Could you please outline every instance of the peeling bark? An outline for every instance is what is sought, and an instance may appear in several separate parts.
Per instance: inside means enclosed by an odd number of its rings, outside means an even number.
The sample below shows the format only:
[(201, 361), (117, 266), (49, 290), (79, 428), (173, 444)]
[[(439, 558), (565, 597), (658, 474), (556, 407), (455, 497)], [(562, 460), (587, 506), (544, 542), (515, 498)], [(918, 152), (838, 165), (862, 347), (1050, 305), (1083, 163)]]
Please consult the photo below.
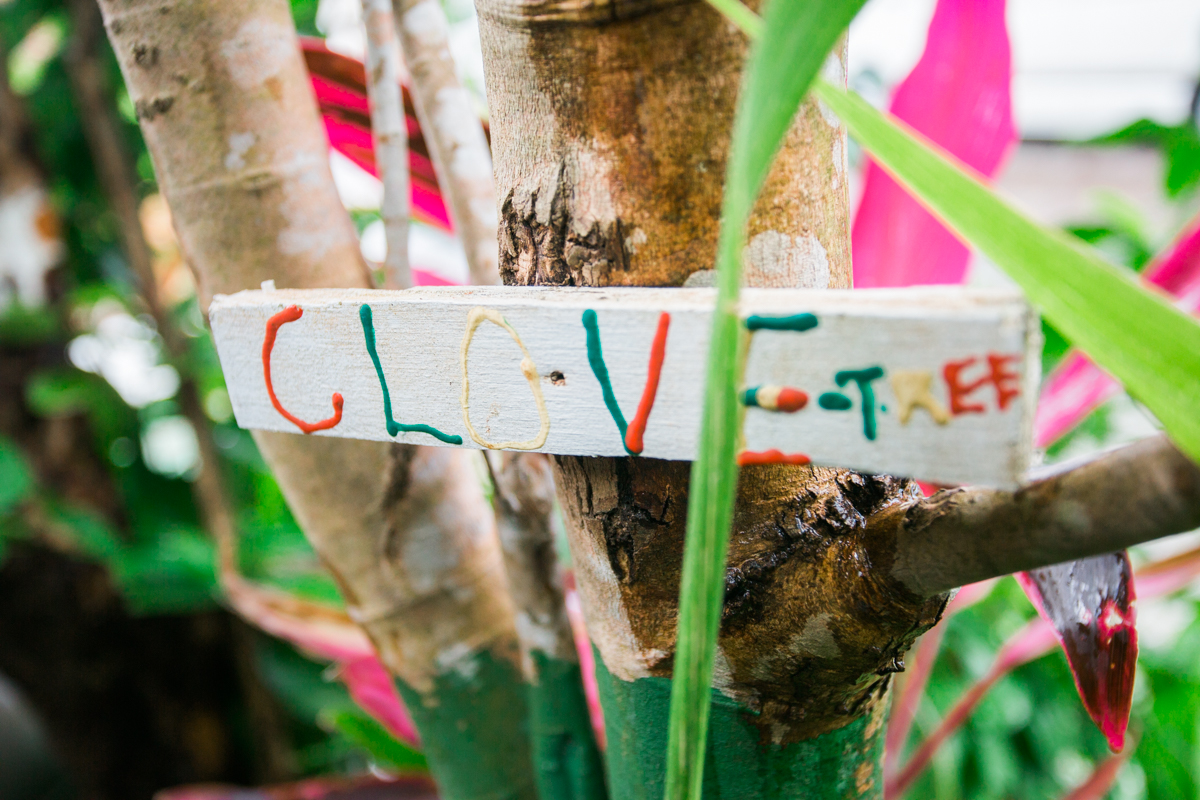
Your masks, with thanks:
[[(742, 34), (704, 3), (663, 0), (632, 3), (478, 1), (487, 80), (500, 213), (500, 264), (506, 284), (679, 286), (694, 272), (713, 267), (725, 164), (740, 73), (747, 46)], [(824, 260), (826, 266), (813, 268), (811, 286), (850, 286), (844, 129), (811, 100), (804, 105), (769, 176), (748, 232), (751, 243), (764, 234), (806, 263)], [(796, 274), (778, 270), (774, 259), (762, 269), (749, 269), (748, 279), (758, 286), (796, 285)]]
[(100, 5), (162, 187), (166, 191), (184, 255), (197, 273), (204, 307), (214, 292), (253, 288), (271, 278), (281, 287), (370, 286), (350, 220), (341, 207), (329, 173), (327, 147), (287, 6), (276, 3), (250, 2), (233, 9), (214, 2), (107, 0)]

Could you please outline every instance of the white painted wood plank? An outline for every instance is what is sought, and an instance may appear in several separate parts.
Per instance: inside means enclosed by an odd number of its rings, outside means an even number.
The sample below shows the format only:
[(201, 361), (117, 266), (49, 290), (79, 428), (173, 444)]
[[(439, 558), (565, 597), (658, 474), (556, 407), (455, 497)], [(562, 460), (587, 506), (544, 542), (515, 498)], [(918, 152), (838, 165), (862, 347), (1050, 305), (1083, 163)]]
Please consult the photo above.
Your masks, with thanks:
[[(614, 395), (627, 421), (634, 417), (648, 376), (650, 352), (662, 312), (670, 316), (660, 383), (645, 431), (643, 457), (686, 460), (695, 456), (714, 289), (593, 289), (427, 287), (398, 292), (352, 290), (252, 291), (214, 298), (210, 318), (237, 421), (244, 428), (301, 432), (272, 406), (264, 378), (262, 354), (268, 319), (290, 306), (299, 306), (303, 316), (279, 327), (271, 361), (273, 384), (282, 407), (305, 422), (330, 418), (334, 391), (345, 399), (339, 424), (314, 434), (435, 445), (444, 444), (425, 432), (403, 432), (391, 437), (385, 427), (384, 396), (365, 342), (360, 307), (370, 306), (378, 353), (397, 423), (428, 425), (476, 449), (462, 407), (464, 334), (473, 310), (479, 321), (466, 356), (469, 420), (479, 439), (560, 454), (617, 456), (627, 454), (590, 363), (583, 312), (594, 310)], [(916, 477), (936, 482), (1014, 486), (1028, 465), (1041, 340), (1036, 316), (1017, 294), (929, 286), (920, 289), (854, 291), (746, 290), (741, 307), (743, 317), (814, 314), (818, 324), (808, 331), (762, 330), (750, 334), (745, 386), (776, 385), (799, 388), (809, 396), (807, 406), (791, 414), (747, 407), (744, 424), (745, 451), (808, 455), (815, 463)], [(875, 368), (884, 376), (866, 382), (875, 396), (873, 438), (867, 438), (864, 393), (853, 378), (838, 373)], [(926, 372), (932, 409), (916, 406), (905, 423), (896, 387), (919, 388)], [(959, 405), (983, 409), (954, 414), (944, 368), (951, 362), (965, 362), (957, 383), (966, 388)], [(545, 418), (521, 367), (526, 352), (544, 405)], [(997, 370), (1011, 377), (991, 382), (988, 356), (998, 357)]]

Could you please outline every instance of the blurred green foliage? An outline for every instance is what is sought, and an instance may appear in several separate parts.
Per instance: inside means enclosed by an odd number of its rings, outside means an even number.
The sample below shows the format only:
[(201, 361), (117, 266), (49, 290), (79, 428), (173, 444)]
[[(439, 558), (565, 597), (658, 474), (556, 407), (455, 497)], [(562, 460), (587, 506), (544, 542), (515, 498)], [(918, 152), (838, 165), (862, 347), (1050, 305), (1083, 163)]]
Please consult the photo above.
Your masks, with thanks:
[[(24, 418), (16, 431), (0, 431), (0, 569), (12, 541), (29, 539), (105, 565), (131, 613), (176, 614), (216, 608), (222, 601), (216, 578), (214, 545), (202, 526), (189, 483), (196, 466), (172, 474), (150, 459), (155, 424), (167, 419), (176, 433), (186, 422), (175, 396), (134, 407), (102, 375), (80, 369), (68, 355), (73, 340), (95, 334), (104, 317), (124, 313), (146, 328), (158, 366), (169, 363), (122, 250), (118, 222), (100, 186), (71, 90), (63, 52), (71, 40), (71, 18), (61, 0), (14, 0), (0, 4), (0, 33), (9, 81), (23, 104), (35, 159), (60, 220), (66, 256), (52, 278), (52, 303), (39, 309), (12, 305), (0, 312), (0, 348), (6, 369), (20, 369)], [(170, 310), (171, 322), (183, 335), (186, 351), (170, 364), (182, 378), (193, 382), (206, 410), (221, 461), (217, 466), (233, 502), (240, 539), (240, 566), (245, 576), (327, 604), (341, 604), (340, 594), (304, 538), (248, 433), (234, 425), (216, 353), (194, 296), (186, 296)], [(255, 668), (289, 716), (296, 761), (305, 774), (360, 772), (372, 763), (420, 766), (421, 755), (387, 747), (324, 664), (314, 663), (289, 645), (263, 636), (256, 637)], [(81, 422), (80, 458), (89, 462), (101, 483), (89, 494), (72, 483), (39, 479), (38, 432), (52, 424)], [(103, 59), (126, 148), (137, 168), (132, 178), (142, 199), (156, 193), (152, 166), (114, 59), (103, 42)], [(293, 4), (300, 33), (315, 34), (316, 0), (297, 0)]]

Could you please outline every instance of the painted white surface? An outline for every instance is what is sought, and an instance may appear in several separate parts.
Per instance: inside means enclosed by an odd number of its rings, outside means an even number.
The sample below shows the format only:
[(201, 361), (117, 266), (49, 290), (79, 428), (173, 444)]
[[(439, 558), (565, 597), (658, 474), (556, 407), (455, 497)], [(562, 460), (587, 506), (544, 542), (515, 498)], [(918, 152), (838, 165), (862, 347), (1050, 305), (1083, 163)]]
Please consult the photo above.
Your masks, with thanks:
[[(661, 382), (645, 434), (644, 456), (689, 461), (696, 451), (713, 289), (572, 289), (426, 287), (400, 292), (354, 290), (250, 291), (215, 298), (209, 313), (236, 418), (242, 427), (299, 433), (271, 404), (263, 377), (262, 348), (268, 318), (287, 307), (298, 304), (304, 316), (280, 327), (272, 358), (273, 384), (284, 408), (309, 423), (332, 416), (331, 393), (344, 395), (344, 417), (334, 429), (313, 434), (387, 441), (382, 393), (365, 342), (358, 309), (371, 305), (378, 350), (398, 423), (430, 425), (476, 448), (464, 421), (462, 348), (469, 313), (478, 306), (500, 312), (528, 351), (550, 421), (543, 453), (624, 456), (622, 440), (588, 361), (582, 311), (597, 311), (604, 355), (616, 396), (627, 421), (633, 418), (647, 377), (650, 347), (661, 311), (672, 315)], [(1014, 485), (1027, 466), (1039, 344), (1036, 315), (1014, 293), (984, 293), (953, 287), (865, 291), (747, 290), (741, 314), (787, 315), (811, 311), (820, 324), (806, 333), (760, 330), (751, 336), (745, 384), (783, 384), (804, 390), (811, 398), (804, 409), (790, 414), (747, 408), (744, 425), (745, 450), (807, 454), (817, 463), (947, 482)], [(467, 355), (470, 421), (482, 439), (493, 442), (537, 440), (542, 426), (534, 393), (522, 370), (522, 352), (508, 330), (485, 320), (477, 329)], [(931, 372), (933, 394), (942, 405), (950, 406), (942, 370), (946, 362), (990, 354), (1013, 355), (1021, 395), (1001, 412), (993, 385), (984, 385), (969, 397), (988, 411), (958, 415), (942, 426), (919, 407), (903, 425), (888, 376), (907, 369)], [(882, 365), (886, 377), (875, 382), (877, 438), (865, 438), (861, 395), (853, 382), (838, 389), (836, 372)], [(818, 395), (841, 390), (854, 404), (847, 412), (819, 408)], [(416, 444), (442, 444), (428, 434), (403, 432), (395, 440)], [(964, 372), (967, 383), (984, 375), (985, 361)]]

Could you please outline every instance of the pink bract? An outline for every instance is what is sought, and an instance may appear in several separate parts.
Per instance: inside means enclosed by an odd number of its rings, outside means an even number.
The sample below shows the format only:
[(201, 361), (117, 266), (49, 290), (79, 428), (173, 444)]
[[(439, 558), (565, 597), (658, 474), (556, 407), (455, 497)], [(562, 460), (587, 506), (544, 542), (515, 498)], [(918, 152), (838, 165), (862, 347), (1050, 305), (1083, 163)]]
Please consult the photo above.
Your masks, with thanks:
[[(890, 112), (973, 169), (990, 178), (997, 173), (1017, 139), (1011, 112), (1011, 60), (1003, 0), (942, 0), (937, 4), (921, 59), (893, 94)], [(864, 190), (854, 222), (852, 237), (854, 284), (859, 288), (961, 283), (970, 257), (968, 249), (873, 161), (867, 167)]]

